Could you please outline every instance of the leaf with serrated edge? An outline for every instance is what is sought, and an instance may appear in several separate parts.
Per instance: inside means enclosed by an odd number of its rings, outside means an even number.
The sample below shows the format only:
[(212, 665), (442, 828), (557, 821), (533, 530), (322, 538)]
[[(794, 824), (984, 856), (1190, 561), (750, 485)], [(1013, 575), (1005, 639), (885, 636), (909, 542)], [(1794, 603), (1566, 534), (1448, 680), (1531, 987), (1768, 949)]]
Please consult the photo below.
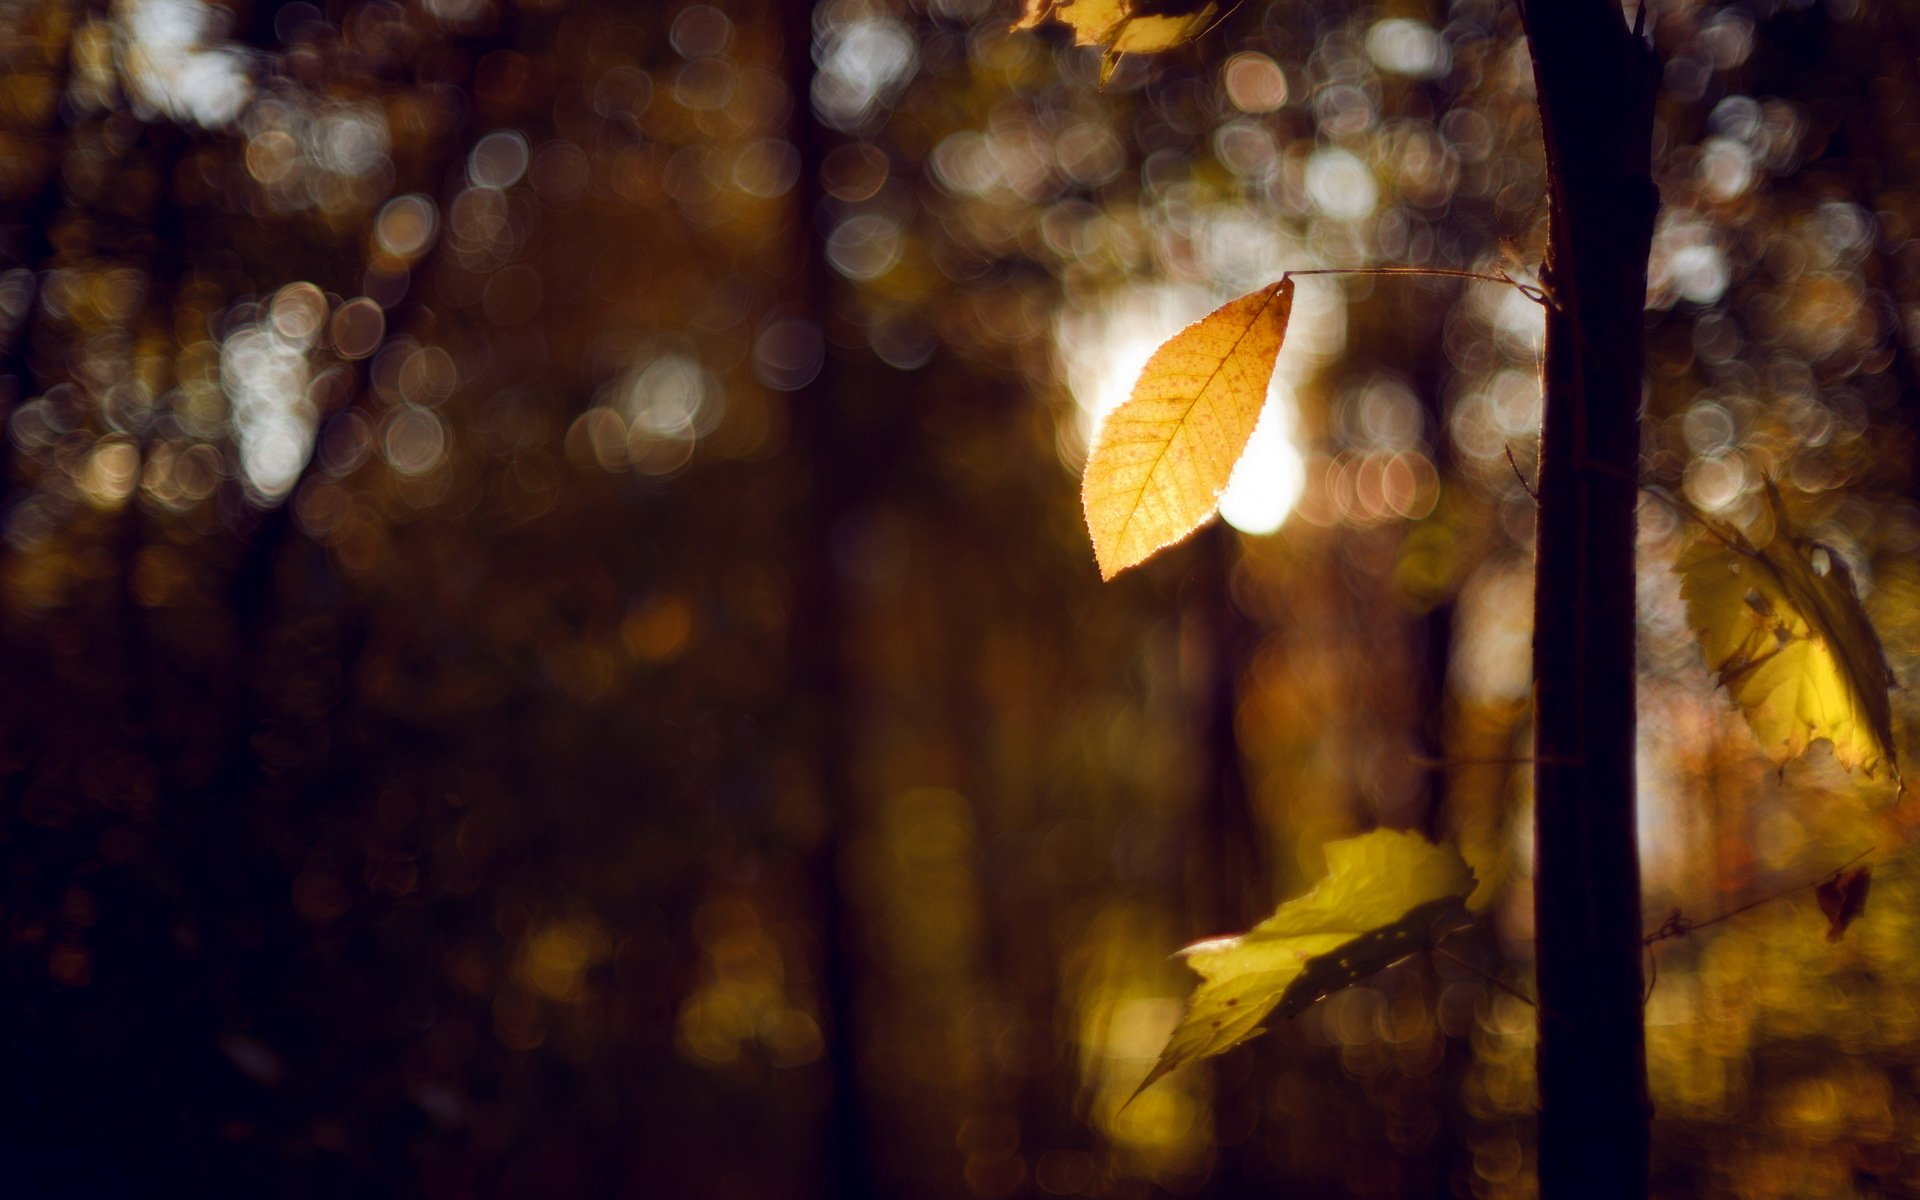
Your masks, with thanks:
[[(1703, 529), (1675, 563), (1692, 626), (1698, 631), (1705, 661), (1737, 704), (1768, 758), (1780, 767), (1802, 754), (1814, 740), (1827, 739), (1841, 765), (1873, 776), (1886, 764), (1898, 779), (1889, 692), (1892, 678), (1880, 643), (1838, 555), (1792, 533), (1779, 492), (1770, 482), (1766, 489), (1775, 532), (1765, 546), (1757, 547), (1736, 529), (1695, 512)], [(1823, 576), (1813, 568), (1814, 553), (1825, 554), (1829, 568)]]
[(1325, 845), (1329, 873), (1310, 893), (1280, 905), (1273, 915), (1244, 934), (1197, 943), (1180, 954), (1202, 978), (1156, 1064), (1135, 1094), (1183, 1064), (1224, 1052), (1262, 1032), (1262, 1020), (1276, 1008), (1289, 1017), (1319, 998), (1431, 945), (1435, 937), (1463, 917), (1465, 900), (1475, 887), (1474, 873), (1451, 845), (1436, 845), (1411, 832), (1380, 830)]
[(1149, 359), (1129, 400), (1107, 417), (1083, 473), (1082, 503), (1102, 576), (1108, 579), (1190, 534), (1213, 515), (1220, 494), (1249, 441), (1264, 403), (1293, 302), (1293, 281), (1285, 279), (1230, 302), (1172, 337)]

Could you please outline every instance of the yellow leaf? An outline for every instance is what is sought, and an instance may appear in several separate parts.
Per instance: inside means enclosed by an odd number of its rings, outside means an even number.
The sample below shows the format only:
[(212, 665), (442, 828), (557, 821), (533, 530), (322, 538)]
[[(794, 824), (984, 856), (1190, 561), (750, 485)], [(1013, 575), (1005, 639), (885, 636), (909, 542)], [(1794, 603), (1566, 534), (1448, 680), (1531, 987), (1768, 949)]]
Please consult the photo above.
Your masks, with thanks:
[(1263, 1031), (1262, 1020), (1276, 1008), (1288, 1018), (1315, 1001), (1432, 944), (1435, 939), (1464, 919), (1464, 901), (1476, 885), (1472, 871), (1452, 846), (1438, 846), (1411, 832), (1379, 830), (1324, 846), (1329, 874), (1310, 893), (1281, 905), (1272, 916), (1245, 934), (1198, 943), (1181, 952), (1184, 960), (1203, 978), (1141, 1090), (1181, 1065), (1226, 1051)]
[(1023, 15), (1015, 29), (1031, 28), (1050, 18), (1073, 28), (1076, 45), (1099, 45), (1107, 47), (1099, 79), (1103, 85), (1109, 80), (1122, 53), (1154, 53), (1177, 47), (1202, 35), (1214, 24), (1219, 6), (1212, 0), (1025, 0)]
[(1758, 548), (1737, 530), (1697, 513), (1702, 530), (1676, 563), (1691, 622), (1699, 634), (1706, 663), (1734, 699), (1771, 762), (1783, 766), (1821, 738), (1830, 742), (1837, 761), (1873, 776), (1884, 763), (1898, 779), (1888, 690), (1893, 680), (1880, 643), (1853, 587), (1851, 576), (1836, 553), (1792, 534), (1778, 490), (1769, 482), (1767, 494), (1775, 528), (1771, 540)]
[(1102, 576), (1108, 579), (1190, 534), (1214, 513), (1218, 498), (1250, 438), (1264, 402), (1293, 301), (1293, 281), (1285, 279), (1233, 301), (1175, 335), (1149, 359), (1129, 400), (1107, 417), (1083, 474), (1083, 507)]

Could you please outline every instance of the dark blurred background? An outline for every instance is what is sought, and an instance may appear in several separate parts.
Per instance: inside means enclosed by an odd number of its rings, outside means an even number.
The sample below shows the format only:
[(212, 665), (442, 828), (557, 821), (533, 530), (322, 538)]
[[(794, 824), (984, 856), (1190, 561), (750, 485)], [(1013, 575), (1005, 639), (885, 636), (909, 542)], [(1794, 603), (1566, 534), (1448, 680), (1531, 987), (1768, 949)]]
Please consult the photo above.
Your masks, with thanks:
[[(1286, 269), (1377, 264), (1533, 273), (1545, 241), (1541, 165), (1526, 51), (1510, 4), (1244, 0), (1200, 43), (1096, 82), (1099, 58), (1054, 30), (1014, 35), (1004, 0), (322, 0), (0, 0), (0, 1189), (11, 1195), (566, 1197), (1524, 1197), (1531, 1194), (1532, 1010), (1482, 979), (1528, 977), (1527, 668), (1539, 307), (1513, 289), (1448, 279), (1304, 278), (1266, 419), (1215, 527), (1108, 587), (1097, 583), (1074, 482), (1092, 425), (1173, 329)], [(1651, 29), (1667, 66), (1656, 150), (1664, 204), (1652, 267), (1646, 477), (1735, 523), (1759, 515), (1763, 480), (1779, 479), (1799, 522), (1851, 565), (1903, 678), (1919, 656), (1920, 8), (1905, 0), (1661, 0)], [(1878, 852), (1868, 915), (1835, 946), (1805, 889), (1658, 951), (1649, 1028), (1660, 1195), (1805, 1198), (1920, 1196), (1920, 893), (1884, 783), (1847, 778), (1823, 751), (1776, 774), (1698, 661), (1667, 565), (1682, 529), (1658, 504), (1643, 512), (1643, 835), (1651, 925), (1676, 906), (1698, 921)], [(1248, 923), (1319, 876), (1323, 842), (1382, 824), (1457, 838), (1480, 874), (1483, 922), (1449, 961), (1410, 960), (1124, 1108), (1188, 990), (1175, 948)]]

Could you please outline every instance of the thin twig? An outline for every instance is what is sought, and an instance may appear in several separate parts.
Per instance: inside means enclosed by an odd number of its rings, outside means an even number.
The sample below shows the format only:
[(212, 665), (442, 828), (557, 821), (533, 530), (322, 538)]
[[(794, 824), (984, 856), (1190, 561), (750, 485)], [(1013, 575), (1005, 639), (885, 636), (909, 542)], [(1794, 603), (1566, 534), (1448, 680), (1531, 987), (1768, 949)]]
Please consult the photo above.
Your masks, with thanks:
[(1539, 494), (1535, 487), (1527, 481), (1520, 469), (1510, 444), (1504, 447), (1506, 457), (1516, 479), (1525, 492), (1538, 504), (1540, 500)]
[(1528, 298), (1544, 306), (1554, 307), (1551, 297), (1543, 285), (1524, 283), (1503, 272), (1487, 273), (1445, 268), (1405, 267), (1366, 267), (1362, 268), (1323, 268), (1283, 272), (1282, 279), (1299, 276), (1330, 275), (1405, 275), (1462, 279), (1510, 286)]
[(1686, 501), (1674, 495), (1665, 486), (1642, 482), (1639, 489), (1648, 496), (1658, 501), (1683, 519), (1705, 523), (1705, 518)]
[(1549, 1010), (1542, 1010), (1536, 1000), (1522, 991), (1445, 949), (1435, 945), (1431, 951), (1437, 956), (1443, 958), (1467, 971), (1488, 984), (1532, 1007), (1539, 1011), (1545, 1011), (1551, 1017), (1555, 1015)]
[(1433, 953), (1464, 969), (1487, 983), (1533, 1007), (1538, 1008), (1537, 1002), (1531, 997), (1489, 973), (1483, 971), (1469, 962), (1446, 950), (1435, 946)]
[(1749, 902), (1709, 919), (1696, 922), (1687, 919), (1679, 908), (1674, 909), (1662, 925), (1643, 939), (1644, 944), (1650, 946), (1660, 941), (1690, 935), (1697, 930), (1723, 922), (1765, 904), (1803, 890), (1815, 888), (1838, 877), (1843, 871), (1870, 855), (1874, 848), (1869, 847), (1820, 877)]
[(1723, 922), (1772, 901), (1808, 888), (1816, 888), (1839, 877), (1846, 869), (1872, 853), (1872, 846), (1816, 879), (1755, 900), (1703, 921), (1695, 922), (1688, 920), (1680, 908), (1673, 908), (1666, 920), (1654, 931), (1643, 938), (1643, 945), (1648, 965), (1648, 978), (1642, 1001), (1644, 1005), (1650, 998), (1658, 980), (1658, 958), (1654, 948), (1657, 942), (1690, 935), (1699, 929)]
[(1196, 41), (1207, 36), (1217, 29), (1239, 10), (1245, 0), (1235, 0), (1235, 2), (1223, 11), (1207, 26), (1189, 40)]
[(1430, 948), (1432, 953), (1451, 962), (1492, 986), (1534, 1008), (1553, 1021), (1564, 1024), (1564, 1020), (1553, 1009), (1541, 1005), (1526, 993), (1446, 950), (1439, 943), (1454, 935), (1474, 927), (1470, 924), (1455, 927), (1440, 936)]

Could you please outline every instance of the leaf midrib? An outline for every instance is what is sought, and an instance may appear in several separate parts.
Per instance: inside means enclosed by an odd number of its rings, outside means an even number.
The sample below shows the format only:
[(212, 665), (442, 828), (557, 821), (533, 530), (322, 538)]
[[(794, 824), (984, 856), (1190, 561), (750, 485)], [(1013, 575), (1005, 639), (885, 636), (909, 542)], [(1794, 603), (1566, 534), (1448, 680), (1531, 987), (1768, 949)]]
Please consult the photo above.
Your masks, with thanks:
[(1266, 298), (1234, 340), (1227, 352), (1221, 356), (1219, 363), (1207, 376), (1176, 422), (1176, 434), (1166, 439), (1153, 459), (1143, 482), (1136, 491), (1118, 530), (1118, 536), (1123, 539), (1131, 529), (1148, 492), (1156, 482), (1159, 472), (1174, 441), (1184, 429), (1187, 419), (1216, 379), (1277, 298), (1286, 281), (1284, 279), (1268, 286)]

